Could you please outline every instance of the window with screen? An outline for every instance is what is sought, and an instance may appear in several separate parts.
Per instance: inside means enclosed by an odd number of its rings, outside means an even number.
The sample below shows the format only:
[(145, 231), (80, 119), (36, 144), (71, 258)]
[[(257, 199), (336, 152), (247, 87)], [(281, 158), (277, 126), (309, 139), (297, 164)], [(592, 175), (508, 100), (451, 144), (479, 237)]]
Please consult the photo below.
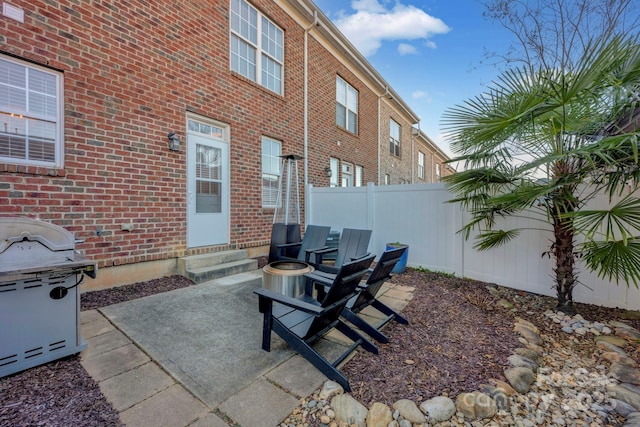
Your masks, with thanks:
[(62, 141), (61, 74), (26, 62), (0, 56), (0, 161), (30, 165), (53, 166), (62, 166)]
[(277, 207), (278, 183), (281, 172), (280, 170), (281, 158), (281, 142), (271, 138), (266, 137), (262, 137), (262, 203), (263, 207), (273, 208)]

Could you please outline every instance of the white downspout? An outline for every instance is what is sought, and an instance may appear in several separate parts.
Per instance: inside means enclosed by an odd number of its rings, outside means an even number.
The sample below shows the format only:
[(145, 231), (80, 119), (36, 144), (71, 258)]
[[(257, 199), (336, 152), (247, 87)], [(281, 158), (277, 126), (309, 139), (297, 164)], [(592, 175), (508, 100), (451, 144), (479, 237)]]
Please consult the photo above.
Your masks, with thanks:
[(378, 133), (377, 138), (378, 158), (377, 162), (378, 166), (377, 176), (378, 174), (378, 181), (377, 185), (382, 185), (383, 180), (381, 174), (382, 169), (381, 168), (381, 137), (382, 131), (381, 127), (382, 123), (381, 110), (381, 99), (391, 94), (389, 93), (387, 85), (385, 86), (385, 91), (382, 95), (378, 96), (378, 103), (377, 107), (378, 111), (377, 113), (378, 117)]
[[(308, 158), (309, 144), (308, 135), (309, 131), (308, 118), (308, 34), (311, 29), (318, 24), (317, 11), (313, 10), (313, 21), (311, 25), (304, 30), (304, 71), (303, 106), (303, 154), (304, 170), (303, 177), (305, 196), (305, 206), (309, 198), (308, 189)], [(305, 224), (308, 224), (308, 209), (305, 209)]]

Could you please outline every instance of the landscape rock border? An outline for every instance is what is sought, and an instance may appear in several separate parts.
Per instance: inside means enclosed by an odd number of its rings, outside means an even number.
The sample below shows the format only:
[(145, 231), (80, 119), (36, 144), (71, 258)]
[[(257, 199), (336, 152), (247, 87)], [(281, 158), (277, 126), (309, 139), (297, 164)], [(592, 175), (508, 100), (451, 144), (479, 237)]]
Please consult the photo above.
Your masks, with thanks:
[[(405, 399), (397, 400), (390, 409), (385, 403), (374, 402), (369, 409), (348, 394), (334, 381), (326, 381), (322, 388), (309, 398), (303, 399), (301, 413), (294, 412), (290, 418), (281, 423), (281, 427), (297, 427), (296, 416), (319, 422), (322, 427), (420, 427), (425, 426), (444, 427), (476, 425), (513, 425), (529, 427), (548, 424), (585, 426), (618, 424), (623, 417), (625, 427), (640, 427), (640, 372), (636, 363), (622, 348), (629, 343), (640, 343), (640, 331), (622, 322), (612, 321), (606, 323), (586, 321), (580, 314), (571, 317), (561, 312), (549, 310), (544, 314), (564, 332), (594, 343), (595, 358), (590, 361), (578, 360), (565, 349), (555, 347), (553, 342), (543, 336), (535, 325), (517, 316), (513, 327), (522, 345), (508, 359), (511, 366), (504, 370), (506, 380), (492, 379), (479, 390), (460, 394), (453, 399), (446, 396), (438, 396), (420, 403)], [(544, 365), (546, 359), (553, 360), (550, 356), (563, 360), (564, 366)], [(565, 404), (558, 396), (559, 392), (564, 396)]]

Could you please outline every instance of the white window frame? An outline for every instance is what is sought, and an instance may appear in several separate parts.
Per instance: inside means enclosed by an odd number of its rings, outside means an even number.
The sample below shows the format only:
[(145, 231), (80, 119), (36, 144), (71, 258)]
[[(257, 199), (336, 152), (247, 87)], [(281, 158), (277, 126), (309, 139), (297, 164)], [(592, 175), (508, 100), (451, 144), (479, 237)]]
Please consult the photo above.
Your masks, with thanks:
[[(277, 208), (277, 203), (278, 185), (282, 171), (280, 169), (282, 158), (280, 157), (282, 152), (282, 142), (273, 138), (262, 136), (261, 141), (261, 199), (263, 208)], [(265, 185), (265, 182), (270, 182), (269, 186)], [(270, 196), (266, 197), (268, 193)]]
[[(14, 69), (14, 75), (0, 74), (0, 162), (33, 166), (56, 167), (63, 167), (63, 125), (64, 121), (63, 112), (63, 77), (62, 73), (25, 61), (0, 55), (0, 61), (4, 67)], [(43, 148), (48, 144), (53, 144), (50, 159), (41, 158), (37, 160), (35, 153), (31, 154), (30, 151), (38, 141)], [(12, 155), (10, 151), (12, 135), (18, 135), (18, 141), (23, 139), (22, 148)], [(47, 82), (43, 80), (40, 88), (36, 87), (38, 75), (52, 79), (55, 88), (46, 87)], [(12, 104), (12, 97), (23, 105)], [(40, 105), (44, 111), (38, 111)], [(41, 103), (34, 102), (37, 98)], [(23, 99), (19, 96), (24, 93)], [(19, 155), (21, 150), (23, 154)]]
[(425, 154), (419, 150), (418, 155), (418, 178), (420, 179), (424, 179), (425, 177)]
[(343, 161), (341, 165), (341, 187), (350, 187), (354, 186), (354, 165), (351, 163)]
[(385, 174), (384, 179), (384, 184), (386, 185), (390, 185), (391, 183), (391, 178), (389, 174)]
[(435, 166), (435, 170), (436, 180), (435, 182), (437, 183), (441, 182), (441, 165), (438, 163), (436, 163)]
[(401, 154), (400, 147), (401, 129), (400, 124), (390, 118), (389, 135), (390, 133), (390, 153), (396, 157), (400, 157), (400, 152)]
[(245, 77), (278, 94), (283, 95), (284, 77), (284, 31), (245, 0), (230, 0), (230, 69)]
[(336, 123), (337, 125), (354, 134), (358, 134), (358, 93), (356, 89), (339, 76), (336, 76)]
[(330, 187), (338, 187), (339, 181), (339, 159), (335, 158), (330, 158), (330, 168), (331, 172), (330, 183)]
[(355, 165), (355, 186), (357, 187), (361, 187), (363, 183), (363, 167), (359, 165)]

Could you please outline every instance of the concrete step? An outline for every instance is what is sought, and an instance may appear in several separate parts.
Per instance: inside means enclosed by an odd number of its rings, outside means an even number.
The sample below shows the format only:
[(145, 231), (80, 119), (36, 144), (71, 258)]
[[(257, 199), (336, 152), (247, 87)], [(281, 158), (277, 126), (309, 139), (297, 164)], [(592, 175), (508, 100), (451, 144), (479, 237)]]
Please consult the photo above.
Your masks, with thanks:
[(185, 276), (197, 283), (201, 283), (207, 281), (254, 270), (256, 270), (258, 265), (256, 259), (248, 259), (237, 260), (220, 264), (187, 269)]
[(262, 270), (258, 269), (252, 271), (244, 272), (227, 276), (212, 280), (217, 286), (231, 286), (239, 284), (246, 284), (251, 286), (257, 288), (262, 286)]
[(184, 272), (190, 270), (233, 262), (247, 259), (248, 255), (246, 250), (226, 250), (228, 251), (215, 252), (204, 254), (188, 256), (178, 259), (178, 272)]

